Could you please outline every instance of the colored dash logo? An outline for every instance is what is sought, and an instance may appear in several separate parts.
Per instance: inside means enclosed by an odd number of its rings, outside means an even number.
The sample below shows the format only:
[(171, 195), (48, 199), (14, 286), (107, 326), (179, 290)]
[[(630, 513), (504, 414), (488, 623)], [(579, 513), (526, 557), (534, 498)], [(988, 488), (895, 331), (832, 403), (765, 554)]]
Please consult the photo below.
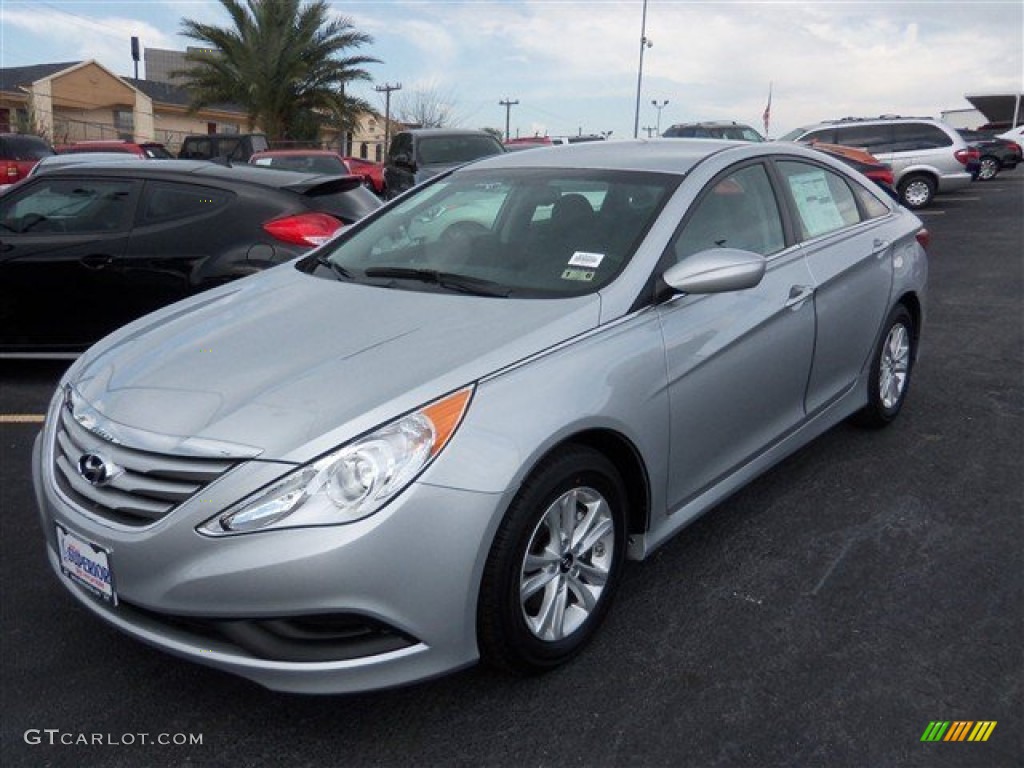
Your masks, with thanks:
[(931, 721), (922, 735), (920, 741), (925, 742), (936, 742), (940, 741), (953, 742), (961, 742), (965, 741), (976, 742), (988, 741), (998, 721)]

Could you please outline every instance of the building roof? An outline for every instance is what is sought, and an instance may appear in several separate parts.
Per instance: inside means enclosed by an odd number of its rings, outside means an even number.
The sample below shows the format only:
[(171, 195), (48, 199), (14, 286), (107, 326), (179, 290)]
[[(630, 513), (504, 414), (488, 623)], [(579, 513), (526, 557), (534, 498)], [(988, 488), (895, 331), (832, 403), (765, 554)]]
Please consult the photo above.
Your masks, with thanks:
[[(67, 62), (42, 64), (18, 67), (0, 68), (0, 91), (12, 92), (23, 86), (27, 87), (33, 83), (72, 68), (88, 63), (87, 61), (73, 61)], [(162, 82), (122, 77), (112, 74), (126, 84), (139, 90), (155, 102), (163, 104), (188, 108), (191, 102), (187, 89)], [(208, 104), (210, 110), (242, 114), (246, 113), (244, 107), (230, 103)]]
[(0, 91), (12, 91), (21, 86), (27, 86), (35, 82), (82, 63), (81, 61), (72, 61), (70, 62), (42, 64), (18, 67), (0, 68)]

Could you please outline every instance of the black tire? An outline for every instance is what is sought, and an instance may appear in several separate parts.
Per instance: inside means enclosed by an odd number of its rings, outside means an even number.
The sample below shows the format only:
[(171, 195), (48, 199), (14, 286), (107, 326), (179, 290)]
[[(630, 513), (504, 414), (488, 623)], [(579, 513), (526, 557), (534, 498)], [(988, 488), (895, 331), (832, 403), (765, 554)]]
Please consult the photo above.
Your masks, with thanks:
[[(571, 445), (544, 460), (523, 483), (496, 534), (483, 572), (477, 617), (478, 639), (483, 660), (515, 674), (538, 674), (565, 663), (579, 653), (595, 633), (608, 610), (622, 571), (626, 542), (627, 498), (621, 475), (604, 455), (585, 446)], [(580, 536), (579, 547), (564, 547), (551, 536), (552, 521)], [(560, 604), (563, 610), (545, 610), (543, 606)], [(536, 591), (525, 598), (521, 597), (533, 587)]]
[(924, 208), (931, 204), (936, 190), (936, 183), (932, 177), (922, 174), (913, 174), (900, 181), (898, 191), (900, 202), (909, 209), (916, 210)]
[(994, 179), (998, 174), (1001, 169), (1001, 164), (997, 157), (987, 155), (981, 157), (978, 173), (978, 179), (984, 181)]
[(868, 403), (852, 417), (852, 421), (859, 426), (878, 429), (887, 426), (897, 417), (904, 403), (910, 384), (916, 349), (916, 334), (912, 316), (904, 305), (898, 304), (890, 313), (874, 353), (867, 386)]

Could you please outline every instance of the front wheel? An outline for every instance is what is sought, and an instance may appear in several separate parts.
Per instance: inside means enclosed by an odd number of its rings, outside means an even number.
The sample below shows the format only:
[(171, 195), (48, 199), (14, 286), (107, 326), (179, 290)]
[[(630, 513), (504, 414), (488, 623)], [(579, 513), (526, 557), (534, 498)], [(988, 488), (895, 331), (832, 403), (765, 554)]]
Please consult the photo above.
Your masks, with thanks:
[(594, 634), (607, 611), (621, 573), (626, 540), (626, 493), (619, 472), (603, 454), (584, 446), (570, 446), (544, 461), (528, 478), (513, 501), (495, 537), (483, 574), (477, 621), (481, 654), (487, 662), (518, 674), (534, 674), (553, 668), (576, 656)]
[(899, 197), (902, 204), (908, 208), (914, 210), (926, 207), (931, 203), (935, 193), (936, 184), (929, 176), (917, 174), (908, 177), (900, 182), (898, 189)]
[(881, 428), (892, 422), (900, 412), (909, 387), (916, 343), (913, 320), (907, 308), (901, 304), (895, 307), (890, 314), (880, 341), (876, 348), (868, 381), (868, 404), (853, 416), (853, 421), (862, 426), (873, 428)]

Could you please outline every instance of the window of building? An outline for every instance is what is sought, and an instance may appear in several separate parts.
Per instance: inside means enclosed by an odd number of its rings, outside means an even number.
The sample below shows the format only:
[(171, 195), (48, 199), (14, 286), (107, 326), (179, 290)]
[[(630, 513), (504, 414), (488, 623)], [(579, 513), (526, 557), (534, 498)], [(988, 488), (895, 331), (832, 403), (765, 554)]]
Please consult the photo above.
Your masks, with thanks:
[(134, 110), (116, 109), (113, 112), (113, 119), (114, 127), (118, 134), (118, 138), (130, 141), (134, 139)]

